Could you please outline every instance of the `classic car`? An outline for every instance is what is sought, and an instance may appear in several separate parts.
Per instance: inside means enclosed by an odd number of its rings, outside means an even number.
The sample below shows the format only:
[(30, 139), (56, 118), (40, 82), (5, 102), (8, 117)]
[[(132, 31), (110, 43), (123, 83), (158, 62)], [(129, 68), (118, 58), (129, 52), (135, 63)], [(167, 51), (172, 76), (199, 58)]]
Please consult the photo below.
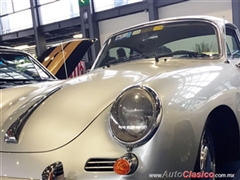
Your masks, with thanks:
[(19, 85), (33, 84), (41, 82), (45, 82), (54, 80), (58, 79), (50, 72), (40, 63), (29, 54), (20, 50), (16, 50), (16, 49), (10, 47), (0, 46), (0, 79), (1, 81), (0, 88), (8, 88), (13, 87)]
[(1, 180), (31, 179), (54, 180), (91, 180), (95, 179), (108, 180), (144, 180), (156, 178), (167, 179), (193, 179), (197, 178), (214, 179), (217, 173), (226, 173), (220, 168), (240, 159), (239, 138), (240, 104), (240, 50), (239, 31), (235, 25), (223, 19), (209, 16), (190, 16), (164, 19), (133, 26), (113, 34), (106, 40), (90, 71), (82, 76), (46, 86), (32, 85), (1, 90), (0, 176)]
[(52, 46), (45, 51), (38, 59), (36, 59), (28, 53), (21, 50), (15, 49), (11, 47), (0, 46), (0, 77), (1, 81), (0, 88), (6, 88), (13, 87), (19, 85), (33, 84), (41, 82), (45, 82), (55, 80), (71, 78), (82, 74), (86, 71), (84, 62), (83, 57), (87, 51), (96, 40), (96, 39), (82, 39), (76, 40), (69, 41)]

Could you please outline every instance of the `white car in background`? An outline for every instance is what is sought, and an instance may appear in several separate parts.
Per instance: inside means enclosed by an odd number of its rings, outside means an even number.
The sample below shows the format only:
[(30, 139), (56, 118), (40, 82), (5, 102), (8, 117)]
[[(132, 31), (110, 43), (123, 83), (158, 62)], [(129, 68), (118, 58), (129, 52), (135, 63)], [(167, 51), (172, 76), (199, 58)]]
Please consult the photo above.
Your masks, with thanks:
[(0, 77), (1, 81), (0, 88), (7, 88), (14, 87), (18, 85), (34, 84), (36, 83), (57, 80), (57, 78), (50, 72), (40, 63), (29, 54), (20, 50), (17, 50), (13, 48), (8, 47), (0, 46)]

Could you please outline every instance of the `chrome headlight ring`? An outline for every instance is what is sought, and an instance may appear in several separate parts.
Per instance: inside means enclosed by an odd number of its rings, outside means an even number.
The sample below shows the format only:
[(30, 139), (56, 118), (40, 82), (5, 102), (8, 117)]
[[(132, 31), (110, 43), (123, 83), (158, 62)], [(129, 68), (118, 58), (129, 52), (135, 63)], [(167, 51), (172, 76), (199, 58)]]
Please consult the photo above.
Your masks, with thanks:
[(160, 99), (155, 91), (149, 87), (143, 86), (137, 85), (139, 86), (133, 86), (126, 89), (117, 97), (112, 106), (109, 117), (109, 129), (110, 133), (114, 138), (119, 143), (128, 148), (132, 149), (133, 147), (137, 147), (147, 142), (154, 134), (159, 126), (161, 118), (161, 113), (162, 111)]

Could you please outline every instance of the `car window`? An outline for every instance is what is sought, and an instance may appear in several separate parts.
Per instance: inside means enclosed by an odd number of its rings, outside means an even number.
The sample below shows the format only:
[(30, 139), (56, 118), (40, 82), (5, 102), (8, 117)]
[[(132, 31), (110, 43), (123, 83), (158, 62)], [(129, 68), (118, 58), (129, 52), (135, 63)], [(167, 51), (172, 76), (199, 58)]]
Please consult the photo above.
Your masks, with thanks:
[[(110, 64), (123, 63), (134, 60), (139, 60), (149, 58), (162, 57), (166, 55), (173, 58), (192, 59), (218, 59), (220, 55), (220, 50), (218, 36), (216, 28), (212, 24), (205, 22), (197, 22), (174, 22), (163, 24), (156, 24), (146, 27), (132, 29), (116, 35), (107, 40), (105, 43), (103, 50), (98, 57), (97, 62), (95, 65), (95, 68), (104, 66), (105, 65), (109, 65), (109, 58), (110, 60)], [(118, 50), (122, 55), (126, 54), (124, 58), (119, 58), (117, 54)], [(124, 54), (123, 49), (125, 52)]]
[(110, 49), (109, 50), (109, 54), (112, 58), (113, 57), (117, 59), (118, 58), (118, 54), (117, 51), (122, 48), (125, 52), (126, 53), (126, 57), (128, 60), (130, 53), (130, 48), (124, 47), (115, 47)]
[(202, 53), (206, 53), (204, 54), (211, 55), (218, 54), (218, 45), (217, 38), (214, 36), (216, 35), (202, 35), (204, 36), (200, 36), (194, 37), (186, 38), (176, 41), (168, 43), (163, 46), (165, 46), (171, 49), (173, 52), (179, 50), (180, 45), (182, 48), (180, 49), (187, 51), (192, 51)]
[(19, 79), (28, 80), (39, 80), (51, 77), (43, 71), (36, 63), (33, 63), (32, 59), (28, 55), (23, 53), (9, 52), (1, 52), (0, 55), (0, 78), (3, 79), (8, 79), (21, 80)]
[(240, 47), (238, 38), (236, 33), (235, 30), (234, 30), (230, 28), (226, 28), (226, 35), (227, 47), (227, 51), (228, 57), (233, 58), (240, 58)]

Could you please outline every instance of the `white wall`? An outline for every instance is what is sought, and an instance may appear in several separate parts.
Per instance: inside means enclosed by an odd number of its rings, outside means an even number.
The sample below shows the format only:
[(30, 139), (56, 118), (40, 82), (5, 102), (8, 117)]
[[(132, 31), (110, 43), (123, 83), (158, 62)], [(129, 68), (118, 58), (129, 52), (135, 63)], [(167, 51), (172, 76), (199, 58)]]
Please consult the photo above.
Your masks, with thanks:
[(149, 17), (147, 12), (140, 12), (142, 13), (138, 13), (130, 15), (120, 17), (107, 20), (101, 21), (99, 23), (100, 40), (101, 46), (103, 43), (107, 38), (107, 37), (116, 32), (125, 28), (141, 23), (149, 21)]
[(223, 18), (221, 17), (225, 16), (225, 19), (231, 22), (232, 22), (232, 0), (190, 0), (185, 2), (172, 5), (164, 7), (158, 9), (159, 17), (160, 19), (165, 18), (178, 16), (197, 15), (209, 15)]

